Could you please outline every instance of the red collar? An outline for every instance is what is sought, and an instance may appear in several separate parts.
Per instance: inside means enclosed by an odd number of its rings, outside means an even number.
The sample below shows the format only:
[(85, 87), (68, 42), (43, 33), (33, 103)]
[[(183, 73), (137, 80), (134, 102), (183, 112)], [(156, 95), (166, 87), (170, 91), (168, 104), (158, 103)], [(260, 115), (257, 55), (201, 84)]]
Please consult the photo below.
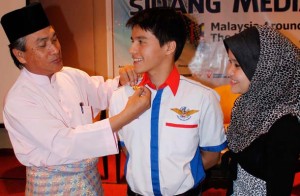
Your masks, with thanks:
[[(167, 86), (169, 86), (173, 93), (173, 95), (176, 95), (177, 90), (178, 90), (180, 75), (175, 65), (174, 67), (167, 79), (163, 84), (158, 87), (158, 89), (162, 89), (166, 87)], [(156, 89), (156, 87), (151, 81), (147, 73), (144, 73), (142, 81), (137, 85), (141, 86), (148, 85), (150, 88), (155, 89)]]

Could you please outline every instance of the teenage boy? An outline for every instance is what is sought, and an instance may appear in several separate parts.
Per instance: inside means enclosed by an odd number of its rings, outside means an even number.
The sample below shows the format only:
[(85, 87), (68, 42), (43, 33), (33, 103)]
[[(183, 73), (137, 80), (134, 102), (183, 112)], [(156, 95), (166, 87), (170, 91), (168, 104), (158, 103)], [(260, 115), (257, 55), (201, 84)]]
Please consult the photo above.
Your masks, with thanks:
[[(181, 14), (170, 8), (153, 8), (143, 10), (128, 20), (127, 27), (132, 28), (130, 52), (133, 60), (134, 68), (137, 74), (144, 74), (138, 86), (150, 87), (152, 94), (151, 108), (120, 130), (119, 135), (120, 141), (127, 149), (127, 161), (125, 173), (128, 184), (127, 195), (201, 195), (201, 183), (205, 177), (205, 170), (213, 166), (219, 161), (220, 151), (226, 147), (226, 139), (223, 127), (223, 117), (216, 93), (211, 89), (196, 82), (181, 76), (175, 66), (175, 62), (181, 54), (186, 40), (186, 27)], [(109, 110), (111, 115), (115, 115), (124, 108), (129, 98), (134, 92), (135, 87), (125, 86), (120, 88), (113, 93)]]

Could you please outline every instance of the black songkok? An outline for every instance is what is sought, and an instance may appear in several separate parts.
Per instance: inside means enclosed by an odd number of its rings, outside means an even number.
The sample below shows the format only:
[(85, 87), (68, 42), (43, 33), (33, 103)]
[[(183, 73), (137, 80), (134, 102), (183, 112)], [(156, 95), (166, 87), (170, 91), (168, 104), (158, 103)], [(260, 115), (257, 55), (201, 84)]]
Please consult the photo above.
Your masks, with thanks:
[(41, 4), (39, 3), (33, 3), (25, 7), (15, 10), (4, 15), (1, 19), (1, 23), (8, 38), (11, 44), (12, 43), (14, 42), (18, 39), (25, 36), (40, 30), (50, 25), (49, 21), (45, 13)]

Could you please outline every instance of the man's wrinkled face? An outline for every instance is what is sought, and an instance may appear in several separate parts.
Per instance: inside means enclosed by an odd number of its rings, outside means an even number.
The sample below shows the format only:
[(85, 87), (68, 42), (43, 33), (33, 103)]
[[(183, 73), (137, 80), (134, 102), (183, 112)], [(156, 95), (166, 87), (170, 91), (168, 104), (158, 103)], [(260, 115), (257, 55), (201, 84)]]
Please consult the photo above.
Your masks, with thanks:
[(35, 74), (44, 75), (51, 77), (55, 73), (61, 70), (63, 66), (61, 51), (61, 47), (56, 34), (53, 28), (50, 26), (43, 29), (26, 36), (25, 38), (26, 40), (25, 51), (21, 51), (13, 49), (14, 54), (23, 65), (26, 69)]

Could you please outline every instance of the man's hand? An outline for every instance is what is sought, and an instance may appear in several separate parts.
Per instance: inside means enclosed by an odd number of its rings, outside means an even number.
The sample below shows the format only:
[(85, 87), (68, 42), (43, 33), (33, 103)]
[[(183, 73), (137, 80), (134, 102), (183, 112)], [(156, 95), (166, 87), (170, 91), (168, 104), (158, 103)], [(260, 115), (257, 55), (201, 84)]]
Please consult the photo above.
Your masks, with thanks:
[(144, 86), (140, 86), (134, 93), (132, 96), (130, 96), (124, 110), (130, 111), (128, 113), (129, 116), (130, 114), (133, 118), (132, 120), (139, 117), (143, 112), (150, 108), (151, 104), (151, 92), (148, 88)]
[(133, 120), (137, 118), (143, 113), (150, 108), (151, 104), (151, 92), (148, 88), (144, 86), (140, 86), (133, 94), (133, 95), (129, 97), (128, 101), (124, 109), (118, 114), (114, 116), (109, 118), (112, 130), (116, 131), (120, 130), (123, 126), (129, 123)]
[(119, 72), (120, 78), (119, 82), (121, 86), (126, 85), (134, 86), (137, 83), (138, 79), (138, 75), (134, 70), (134, 66), (132, 65), (125, 65), (125, 66), (119, 69)]

